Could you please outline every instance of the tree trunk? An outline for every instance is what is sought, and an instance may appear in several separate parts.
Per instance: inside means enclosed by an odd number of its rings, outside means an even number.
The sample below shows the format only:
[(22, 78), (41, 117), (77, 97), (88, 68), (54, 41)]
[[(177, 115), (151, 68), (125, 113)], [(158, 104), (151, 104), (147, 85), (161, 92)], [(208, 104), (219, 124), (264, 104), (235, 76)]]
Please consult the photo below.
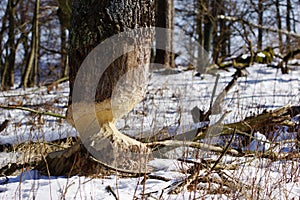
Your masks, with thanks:
[(61, 65), (62, 65), (61, 69), (60, 78), (63, 78), (68, 76), (68, 72), (69, 68), (68, 63), (67, 46), (67, 38), (66, 29), (62, 24), (61, 26)]
[[(276, 4), (275, 2), (276, 8), (276, 16), (277, 26), (280, 31), (282, 28), (281, 14), (280, 9), (280, 4), (279, 0), (276, 0)], [(283, 53), (283, 44), (282, 33), (280, 32), (278, 32), (279, 46), (280, 53)]]
[[(291, 1), (292, 0), (287, 0), (286, 3), (287, 8), (286, 9), (286, 28), (289, 33), (291, 30), (291, 16), (290, 18), (292, 8)], [(286, 48), (287, 52), (291, 50), (291, 39), (289, 35), (286, 35)]]
[(212, 55), (214, 63), (218, 63), (219, 58), (220, 54), (224, 53), (223, 50), (226, 50), (225, 43), (226, 45), (226, 38), (227, 36), (223, 34), (225, 30), (225, 20), (219, 19), (218, 21), (217, 16), (221, 14), (225, 15), (222, 13), (224, 9), (223, 2), (224, 4), (223, 0), (218, 0), (220, 1), (213, 0), (211, 3), (212, 13), (213, 31), (213, 35), (212, 39), (213, 45), (213, 50)]
[(66, 33), (67, 29), (70, 29), (70, 25), (71, 7), (71, 0), (59, 0), (58, 2), (59, 4), (59, 8), (57, 14), (60, 22), (61, 40), (61, 65), (62, 65), (61, 69), (60, 78), (63, 78), (68, 76), (69, 65), (68, 61), (67, 48), (67, 35)]
[(39, 20), (38, 16), (39, 12), (40, 0), (36, 0), (35, 4), (35, 8), (32, 25), (32, 29), (31, 48), (30, 55), (29, 55), (25, 71), (22, 78), (22, 82), (21, 84), (24, 88), (25, 90), (27, 87), (31, 87), (34, 86), (38, 68), (38, 60), (39, 52), (38, 54), (39, 48)]
[[(170, 49), (170, 51), (168, 51), (160, 49), (156, 49), (155, 60), (154, 62), (157, 63), (161, 64), (168, 68), (172, 68), (175, 67), (174, 59), (175, 59), (173, 48), (174, 49), (173, 39), (174, 41), (174, 32), (172, 31), (166, 31), (164, 35), (156, 35), (156, 43), (165, 44), (163, 45), (170, 48), (164, 48), (166, 49)], [(174, 1), (172, 0), (155, 0), (156, 9), (155, 18), (155, 23), (156, 27), (157, 27), (174, 30)]]
[[(205, 20), (206, 22), (207, 17), (206, 17), (208, 13), (207, 8), (208, 4), (207, 1), (197, 0), (196, 1), (196, 6), (198, 11), (196, 17), (196, 28), (197, 40), (200, 46), (197, 50), (197, 54), (198, 56), (197, 61), (197, 65), (198, 71), (200, 74), (205, 73), (205, 70), (207, 66), (207, 63), (202, 61), (207, 60), (207, 53), (203, 51), (206, 50), (204, 45), (208, 45), (205, 42), (205, 37), (207, 37), (206, 33), (204, 32), (208, 29), (204, 29), (205, 25)], [(210, 47), (205, 47), (208, 48)]]
[(8, 30), (8, 34), (7, 51), (7, 55), (2, 72), (2, 79), (1, 86), (2, 84), (2, 89), (7, 90), (14, 85), (14, 70), (15, 64), (16, 48), (17, 46), (15, 42), (15, 18), (14, 18), (16, 14), (16, 4), (13, 0), (9, 0), (8, 3), (8, 24), (9, 22)]
[[(211, 48), (212, 39), (213, 27), (213, 20), (210, 13), (206, 13), (205, 17), (204, 18), (204, 49), (208, 52), (210, 52)], [(206, 0), (205, 2), (205, 6), (208, 11), (210, 7), (210, 0)]]
[[(124, 53), (109, 65), (105, 70), (98, 83), (91, 80), (98, 74), (98, 68), (102, 68), (106, 58), (110, 59), (114, 55), (109, 55), (111, 51), (105, 48), (103, 53), (108, 53), (107, 57), (105, 57), (99, 60), (102, 54), (97, 56), (87, 56), (91, 51), (97, 49), (97, 45), (114, 35), (138, 27), (152, 27), (154, 20), (154, 6), (153, 1), (148, 1), (106, 0), (89, 2), (89, 0), (73, 0), (71, 21), (69, 58), (70, 68), (69, 76), (70, 80), (70, 92), (69, 105), (67, 113), (67, 120), (76, 127), (80, 134), (81, 140), (88, 152), (101, 163), (111, 166), (116, 169), (125, 169), (139, 171), (139, 172), (147, 170), (145, 165), (149, 149), (143, 144), (127, 136), (120, 133), (115, 126), (115, 122), (129, 112), (143, 97), (147, 74), (147, 66), (150, 61), (151, 50), (143, 47), (150, 46), (152, 42), (153, 32), (148, 32), (140, 37), (134, 37), (130, 38), (131, 44), (138, 44), (128, 53)], [(59, 169), (64, 168), (63, 173), (71, 169), (71, 165), (69, 160), (75, 157), (68, 154), (75, 155), (80, 153), (78, 148), (72, 147), (68, 150), (56, 155), (54, 154), (46, 159), (50, 173), (57, 174), (57, 165), (54, 163), (59, 163)], [(127, 48), (120, 45), (122, 41), (112, 41), (111, 45), (112, 52), (116, 52)], [(96, 65), (92, 72), (85, 72), (88, 67), (85, 63)], [(93, 84), (96, 85), (95, 93), (88, 94)], [(96, 119), (99, 127), (94, 129), (92, 124)], [(94, 97), (92, 104), (89, 100)], [(78, 159), (73, 162), (81, 162)], [(92, 114), (91, 110), (97, 112)]]
[[(264, 14), (263, 0), (259, 0), (258, 7), (258, 25), (263, 26), (263, 12)], [(263, 32), (263, 31), (262, 27), (261, 29), (260, 27), (258, 30), (258, 38), (257, 47), (258, 51), (261, 51), (262, 49)]]

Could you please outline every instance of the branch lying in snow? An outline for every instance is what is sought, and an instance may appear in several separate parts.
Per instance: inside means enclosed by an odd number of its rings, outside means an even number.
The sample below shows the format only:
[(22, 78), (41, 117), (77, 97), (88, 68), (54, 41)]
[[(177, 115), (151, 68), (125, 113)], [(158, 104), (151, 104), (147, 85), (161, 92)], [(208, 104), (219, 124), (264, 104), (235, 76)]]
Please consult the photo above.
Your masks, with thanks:
[[(260, 131), (260, 129), (265, 128), (265, 129), (269, 127), (270, 128), (276, 125), (296, 126), (294, 122), (290, 122), (291, 116), (290, 112), (294, 112), (292, 111), (295, 110), (295, 106), (287, 105), (271, 111), (268, 111), (261, 114), (255, 116), (249, 117), (239, 122), (228, 124), (221, 124), (221, 127), (219, 127), (220, 131), (220, 133), (214, 136), (228, 135), (232, 134), (233, 129), (236, 128), (236, 134), (246, 136), (250, 138), (254, 138), (253, 137), (250, 133), (256, 131)], [(208, 129), (204, 130), (201, 130), (197, 135), (194, 140), (199, 140), (204, 138), (207, 137), (207, 131)]]
[[(171, 148), (182, 147), (186, 146), (199, 149), (216, 152), (222, 153), (224, 150), (224, 148), (222, 147), (215, 146), (208, 144), (198, 142), (188, 141), (167, 140), (166, 140), (164, 141), (159, 141), (155, 142), (147, 143), (147, 147), (151, 148), (155, 151), (157, 149), (159, 149), (159, 152), (161, 152), (163, 148), (167, 147)], [(233, 149), (228, 149), (227, 153), (234, 155), (239, 155), (239, 152)]]
[(287, 35), (294, 36), (292, 37), (300, 38), (300, 34), (299, 34), (285, 30), (273, 28), (272, 27), (268, 27), (261, 25), (252, 23), (243, 19), (236, 17), (220, 15), (218, 15), (218, 19), (225, 20), (233, 22), (240, 22), (249, 26), (250, 26), (261, 29), (268, 31), (280, 33)]
[(32, 109), (25, 107), (20, 106), (6, 105), (0, 105), (0, 108), (5, 109), (13, 110), (14, 109), (26, 111), (37, 114), (41, 115), (45, 115), (54, 117), (58, 118), (65, 119), (65, 116), (63, 115), (58, 114), (46, 111), (40, 111)]

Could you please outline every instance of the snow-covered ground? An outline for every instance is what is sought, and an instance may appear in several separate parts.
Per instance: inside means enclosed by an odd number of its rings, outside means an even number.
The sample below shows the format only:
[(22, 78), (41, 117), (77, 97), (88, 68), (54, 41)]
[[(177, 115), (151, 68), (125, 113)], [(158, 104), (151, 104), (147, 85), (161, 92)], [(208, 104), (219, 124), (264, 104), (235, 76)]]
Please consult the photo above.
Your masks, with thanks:
[[(281, 160), (273, 162), (269, 159), (262, 158), (223, 156), (222, 163), (234, 164), (238, 167), (234, 170), (224, 170), (225, 174), (232, 180), (237, 179), (243, 183), (240, 190), (233, 191), (221, 194), (209, 194), (207, 188), (218, 187), (211, 183), (202, 183), (197, 186), (197, 190), (189, 191), (185, 190), (179, 194), (168, 194), (169, 190), (180, 180), (188, 176), (187, 168), (191, 165), (177, 160), (181, 156), (170, 153), (163, 159), (156, 159), (148, 163), (155, 169), (151, 176), (164, 177), (164, 181), (152, 177), (143, 182), (144, 177), (138, 178), (121, 178), (116, 175), (103, 178), (95, 178), (74, 176), (69, 178), (41, 176), (37, 171), (30, 170), (16, 176), (0, 177), (0, 199), (131, 199), (140, 199), (144, 197), (148, 199), (192, 199), (196, 198), (215, 199), (300, 199), (300, 158), (292, 160)], [(191, 109), (196, 106), (207, 111), (210, 101), (215, 82), (216, 76), (206, 74), (199, 77), (194, 76), (195, 71), (189, 71), (179, 70), (180, 72), (167, 75), (162, 71), (151, 72), (151, 79), (145, 99), (127, 116), (118, 123), (118, 129), (130, 135), (137, 135), (154, 133), (163, 128), (168, 127), (170, 134), (178, 134), (192, 129), (198, 124), (194, 124), (191, 114)], [(211, 121), (213, 125), (225, 111), (231, 111), (222, 123), (236, 122), (255, 113), (260, 113), (265, 109), (274, 109), (288, 104), (295, 105), (300, 105), (300, 64), (292, 65), (289, 74), (282, 75), (280, 70), (256, 63), (253, 67), (247, 68), (248, 76), (239, 78), (237, 83), (229, 92), (221, 105), (222, 111), (219, 115), (215, 115)], [(48, 116), (40, 116), (21, 110), (10, 110), (0, 109), (0, 124), (5, 120), (10, 120), (8, 127), (0, 133), (0, 144), (13, 143), (19, 143), (30, 140), (53, 140), (77, 135), (76, 131), (63, 120)], [(52, 88), (35, 88), (24, 91), (20, 89), (0, 93), (0, 105), (20, 105), (35, 109), (51, 111), (57, 113), (64, 114), (68, 100), (68, 83), (64, 83)], [(249, 146), (244, 148), (250, 150), (258, 149), (264, 151), (269, 146), (268, 139), (263, 134), (255, 133), (258, 140), (254, 140)], [(216, 95), (220, 93), (231, 80), (235, 69), (227, 71), (217, 71), (221, 75), (217, 87)], [(1, 152), (0, 157), (0, 167), (23, 157), (21, 153), (9, 153)], [(278, 127), (277, 140), (295, 139), (297, 133), (288, 131), (285, 127)], [(275, 151), (296, 151), (294, 144), (285, 144)], [(217, 155), (202, 154), (207, 158), (217, 158)], [(193, 157), (188, 158), (197, 162)], [(218, 179), (218, 173), (214, 176)], [(299, 121), (296, 116), (295, 121)]]

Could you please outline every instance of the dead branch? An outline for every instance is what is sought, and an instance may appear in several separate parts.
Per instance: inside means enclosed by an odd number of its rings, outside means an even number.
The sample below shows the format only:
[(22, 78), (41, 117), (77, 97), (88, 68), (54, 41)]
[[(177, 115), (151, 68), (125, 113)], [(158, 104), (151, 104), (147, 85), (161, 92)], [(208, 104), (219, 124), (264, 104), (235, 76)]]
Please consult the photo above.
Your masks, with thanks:
[[(197, 142), (189, 141), (168, 140), (163, 141), (160, 141), (148, 143), (146, 143), (147, 147), (152, 148), (153, 151), (159, 150), (157, 151), (162, 152), (162, 149), (165, 148), (174, 148), (181, 147), (185, 146), (199, 149), (209, 151), (217, 152), (221, 153), (225, 150), (224, 149), (223, 147), (214, 146), (209, 144)], [(239, 155), (239, 152), (233, 149), (228, 149), (228, 153), (232, 155)]]
[(217, 18), (233, 22), (239, 22), (243, 24), (245, 24), (252, 27), (261, 29), (272, 32), (281, 33), (287, 35), (294, 36), (292, 37), (300, 38), (300, 35), (296, 33), (285, 30), (269, 27), (257, 24), (252, 23), (241, 18), (230, 16), (218, 15)]
[(50, 116), (58, 118), (65, 119), (65, 116), (60, 114), (50, 112), (46, 111), (40, 111), (25, 107), (20, 106), (8, 105), (0, 105), (0, 108), (5, 109), (12, 110), (16, 109), (14, 110), (21, 110), (33, 113), (40, 115), (43, 115)]
[(227, 152), (232, 143), (236, 132), (236, 128), (234, 128), (232, 135), (230, 140), (224, 149), (224, 150), (219, 157), (215, 163), (210, 170), (211, 171), (213, 171), (215, 168), (219, 163), (223, 157)]

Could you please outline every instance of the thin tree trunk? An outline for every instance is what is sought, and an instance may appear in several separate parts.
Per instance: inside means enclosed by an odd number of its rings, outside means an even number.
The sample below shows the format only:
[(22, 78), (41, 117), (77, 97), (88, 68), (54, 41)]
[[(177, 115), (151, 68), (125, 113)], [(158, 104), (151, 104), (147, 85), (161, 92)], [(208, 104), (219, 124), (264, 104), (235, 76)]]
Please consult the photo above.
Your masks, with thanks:
[(62, 24), (61, 27), (61, 66), (62, 64), (60, 78), (66, 77), (68, 76), (68, 72), (69, 68), (68, 63), (67, 46), (67, 40), (66, 29)]
[[(211, 48), (212, 38), (213, 26), (211, 18), (209, 15), (210, 14), (206, 14), (204, 18), (204, 49), (208, 52), (210, 52)], [(209, 1), (207, 4), (207, 8), (209, 8)]]
[(14, 84), (14, 70), (15, 64), (16, 48), (17, 46), (15, 42), (15, 19), (14, 19), (16, 12), (16, 2), (13, 1), (15, 0), (9, 0), (8, 3), (8, 20), (9, 24), (8, 31), (8, 43), (7, 48), (8, 48), (7, 52), (7, 56), (2, 73), (2, 81), (1, 86), (2, 84), (2, 89), (6, 90), (13, 86)]
[(61, 72), (60, 77), (62, 78), (68, 76), (69, 65), (68, 61), (67, 48), (67, 35), (66, 33), (67, 29), (70, 29), (70, 25), (71, 7), (71, 0), (59, 0), (58, 2), (59, 4), (58, 15), (60, 23), (61, 39), (61, 63), (62, 67), (61, 68)]
[(213, 50), (212, 54), (213, 60), (215, 63), (218, 63), (219, 58), (220, 54), (224, 53), (224, 49), (226, 52), (226, 48), (224, 48), (224, 46), (226, 43), (226, 36), (224, 35), (223, 34), (225, 30), (225, 20), (219, 19), (218, 21), (217, 16), (221, 14), (223, 9), (223, 0), (219, 0), (219, 1), (214, 0), (211, 2), (212, 12), (212, 18), (211, 16), (213, 23), (213, 36), (212, 40), (213, 44)]
[(202, 61), (207, 59), (205, 58), (207, 54), (204, 51), (205, 36), (204, 31), (205, 17), (207, 14), (207, 4), (201, 0), (196, 0), (196, 5), (198, 12), (197, 11), (196, 22), (196, 29), (197, 39), (200, 46), (198, 50), (197, 48), (198, 59), (197, 57), (197, 64), (198, 72), (202, 74), (203, 73), (205, 72), (206, 64), (208, 64)]
[[(286, 3), (287, 8), (286, 9), (286, 29), (289, 33), (291, 30), (291, 16), (290, 18), (292, 8), (291, 4), (291, 0), (287, 0)], [(291, 39), (289, 35), (286, 35), (286, 50), (289, 51), (291, 50)]]
[[(174, 51), (173, 53), (174, 46), (173, 42), (174, 38), (174, 32), (172, 31), (165, 31), (165, 35), (156, 35), (156, 43), (164, 44), (164, 46), (169, 47), (165, 49), (170, 49), (170, 51), (168, 51), (160, 49), (156, 49), (155, 59), (154, 62), (157, 63), (161, 64), (168, 68), (172, 68), (175, 67), (174, 58)], [(156, 8), (155, 19), (156, 27), (157, 27), (174, 30), (174, 4), (173, 0), (155, 0)]]
[(35, 5), (35, 9), (33, 18), (31, 46), (31, 51), (28, 60), (26, 68), (24, 74), (22, 78), (22, 86), (23, 86), (25, 90), (26, 88), (34, 85), (34, 81), (37, 74), (38, 62), (39, 41), (39, 21), (38, 16), (39, 12), (40, 0), (36, 0)]
[[(4, 31), (5, 33), (6, 28), (5, 24), (7, 23), (8, 15), (9, 6), (7, 3), (6, 9), (4, 15), (1, 20), (1, 24), (0, 37), (0, 52), (3, 52), (2, 54), (4, 54), (4, 49), (3, 47), (4, 45), (2, 44), (4, 36)], [(0, 88), (1, 90), (4, 89), (3, 87), (4, 77), (5, 63), (6, 62), (1, 59), (0, 60)]]
[[(263, 26), (263, 12), (264, 14), (263, 0), (259, 0), (258, 7), (258, 25)], [(257, 48), (259, 51), (262, 50), (262, 46), (263, 34), (263, 29), (259, 28), (258, 31), (258, 35)]]
[[(280, 8), (280, 4), (279, 0), (276, 0), (276, 18), (278, 30), (279, 28), (281, 31), (282, 27), (281, 15)], [(278, 33), (279, 47), (280, 53), (283, 53), (283, 44), (282, 33), (280, 32)]]

